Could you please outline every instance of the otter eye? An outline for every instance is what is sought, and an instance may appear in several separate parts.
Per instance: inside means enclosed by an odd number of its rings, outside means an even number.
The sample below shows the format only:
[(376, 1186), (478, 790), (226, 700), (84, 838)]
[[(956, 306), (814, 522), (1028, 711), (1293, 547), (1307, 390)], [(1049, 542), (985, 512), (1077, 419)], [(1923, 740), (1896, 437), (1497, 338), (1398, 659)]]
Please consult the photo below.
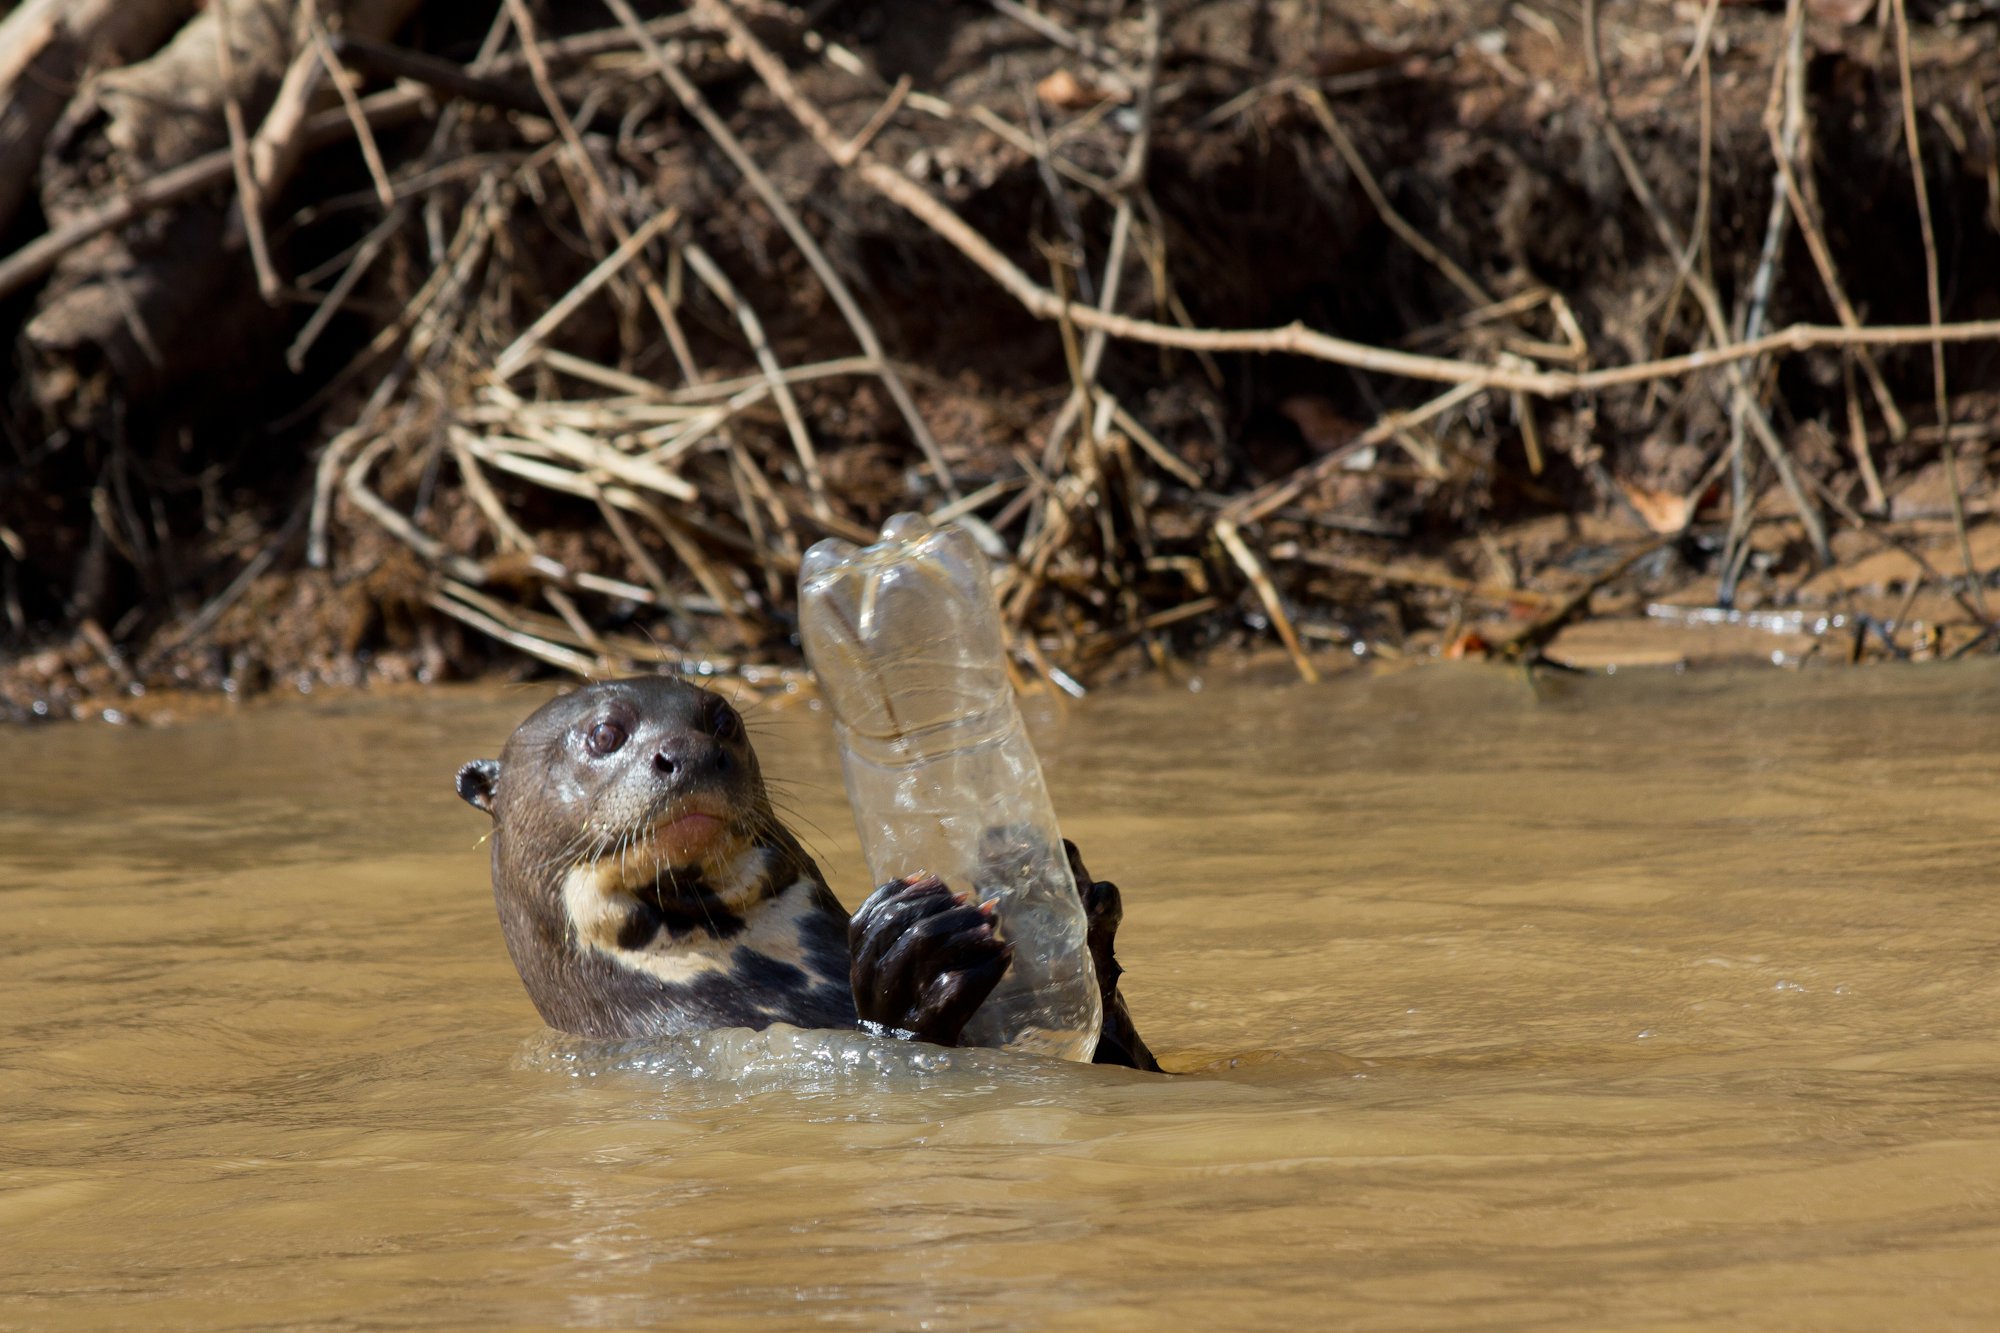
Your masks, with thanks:
[(725, 702), (717, 700), (711, 709), (711, 731), (716, 739), (726, 742), (734, 740), (742, 734), (743, 729), (740, 717), (734, 709)]
[(614, 753), (626, 743), (628, 736), (626, 729), (614, 721), (601, 720), (592, 727), (585, 738), (587, 750), (593, 755), (600, 757)]

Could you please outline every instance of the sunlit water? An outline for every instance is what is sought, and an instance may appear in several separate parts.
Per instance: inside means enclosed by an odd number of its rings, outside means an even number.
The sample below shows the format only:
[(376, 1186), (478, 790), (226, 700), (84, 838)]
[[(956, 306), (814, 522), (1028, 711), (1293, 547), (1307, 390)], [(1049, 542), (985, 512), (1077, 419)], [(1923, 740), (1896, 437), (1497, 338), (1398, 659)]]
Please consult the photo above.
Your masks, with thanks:
[[(1103, 693), (1038, 726), (1059, 810), (1095, 872), (1125, 884), (1127, 989), (1142, 1030), (1179, 1079), (777, 1031), (654, 1047), (585, 1048), (544, 1034), (506, 960), (488, 894), (482, 818), (450, 793), (456, 762), (493, 753), (539, 692), (293, 703), (158, 731), (72, 727), (0, 733), (0, 1327), (768, 1325), (774, 1318), (868, 1328), (1441, 1327), (1984, 1328), (2000, 1317), (2000, 671), (1975, 667), (1550, 680), (1465, 668), (1302, 685)], [(800, 708), (759, 714), (760, 747), (850, 906), (863, 886), (822, 716)]]

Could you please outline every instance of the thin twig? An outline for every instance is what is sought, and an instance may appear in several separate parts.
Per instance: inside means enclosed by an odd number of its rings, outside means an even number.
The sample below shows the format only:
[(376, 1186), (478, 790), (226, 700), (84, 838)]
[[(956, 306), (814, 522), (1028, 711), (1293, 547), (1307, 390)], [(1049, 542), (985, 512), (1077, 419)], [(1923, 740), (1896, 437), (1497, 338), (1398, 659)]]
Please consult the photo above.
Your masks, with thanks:
[[(1413, 379), (1483, 388), (1517, 389), (1545, 397), (1562, 397), (1726, 367), (1767, 354), (1839, 347), (1910, 345), (1933, 341), (2000, 341), (2000, 319), (1934, 326), (1877, 326), (1851, 330), (1836, 326), (1795, 324), (1758, 339), (1731, 343), (1628, 365), (1589, 371), (1519, 370), (1491, 364), (1417, 355), (1340, 339), (1298, 323), (1276, 328), (1233, 330), (1189, 329), (1073, 305), (1031, 278), (975, 230), (909, 177), (863, 152), (851, 168), (860, 179), (923, 222), (1010, 293), (1032, 315), (1052, 322), (1067, 317), (1081, 328), (1152, 345), (1197, 351), (1290, 354)], [(759, 76), (829, 156), (844, 141), (791, 82), (773, 56), (745, 28), (733, 34)], [(1676, 236), (1670, 249), (1677, 254), (1683, 247)], [(702, 0), (707, 13), (715, 0)]]
[[(1670, 255), (1686, 251), (1674, 224), (1659, 203), (1629, 147), (1613, 113), (1609, 85), (1600, 50), (1596, 0), (1583, 0), (1584, 52), (1604, 138), (1627, 183)], [(1751, 421), (1753, 433), (1764, 448), (1811, 539), (1816, 556), (1823, 565), (1832, 562), (1823, 524), (1798, 478), (1796, 467), (1769, 427), (1762, 406), (1754, 399), (1738, 357), (1732, 358), (1727, 378), (1735, 410)], [(1733, 340), (1713, 285), (1698, 271), (1689, 271), (1687, 281), (1703, 311), (1710, 335), (1719, 350), (1755, 345), (1756, 338)], [(1732, 457), (1741, 460), (1740, 445), (1732, 451)]]
[(726, 275), (699, 245), (689, 244), (683, 248), (689, 266), (737, 320), (764, 375), (798, 455), (810, 495), (814, 514), (824, 520), (832, 517), (825, 480), (814, 445), (800, 409), (754, 310), (740, 298)]
[[(820, 247), (789, 204), (693, 84), (642, 25), (626, 0), (603, 0), (607, 7), (632, 33), (673, 95), (722, 149), (783, 228), (829, 294), (864, 351), (876, 363), (882, 381), (946, 494), (956, 499), (960, 492), (948, 464), (902, 379), (887, 358), (875, 330)], [(713, 0), (700, 0), (699, 7), (704, 20), (715, 24), (748, 53), (753, 65), (761, 58), (782, 75), (782, 66), (749, 32), (728, 7)], [(761, 65), (758, 73), (768, 82), (769, 76)]]
[[(1905, 136), (1919, 218), (1925, 263), (1928, 306), (1933, 327), (1943, 324), (1938, 257), (1919, 135), (1909, 51), (1909, 37), (1905, 0), (1889, 0), (1895, 31)], [(1937, 425), (1948, 433), (1940, 457), (1946, 478), (1954, 526), (1966, 575), (1983, 624), (1991, 622), (1981, 576), (1974, 562), (1968, 534), (1955, 452), (1949, 443), (1950, 410), (1942, 338), (1932, 341), (1931, 352)]]
[(312, 45), (327, 73), (354, 128), (357, 142), (382, 207), (386, 210), (395, 207), (396, 195), (373, 133), (361, 112), (353, 77), (345, 67), (329, 41), (323, 24), (314, 6), (308, 4), (306, 18)]
[(495, 360), (492, 375), (495, 380), (505, 382), (525, 365), (542, 341), (623, 268), (650, 242), (677, 223), (680, 217), (680, 209), (670, 207), (657, 214), (628, 235), (618, 246), (522, 332)]
[[(70, 251), (101, 234), (124, 225), (147, 212), (181, 201), (230, 179), (234, 171), (231, 149), (224, 148), (195, 158), (141, 182), (110, 201), (76, 216), (0, 260), (0, 297), (5, 297), (43, 275)], [(427, 104), (428, 93), (397, 88), (372, 95), (361, 103), (367, 123), (379, 128), (419, 114)], [(319, 147), (352, 133), (345, 111), (333, 110), (309, 118), (299, 139), (306, 147)]]
[(271, 260), (262, 215), (264, 200), (252, 170), (247, 129), (236, 85), (236, 74), (228, 20), (229, 5), (219, 3), (214, 11), (219, 80), (223, 88), (225, 125), (228, 133), (230, 162), (239, 192), (239, 208), (260, 294), (267, 303), (276, 304), (280, 281)]

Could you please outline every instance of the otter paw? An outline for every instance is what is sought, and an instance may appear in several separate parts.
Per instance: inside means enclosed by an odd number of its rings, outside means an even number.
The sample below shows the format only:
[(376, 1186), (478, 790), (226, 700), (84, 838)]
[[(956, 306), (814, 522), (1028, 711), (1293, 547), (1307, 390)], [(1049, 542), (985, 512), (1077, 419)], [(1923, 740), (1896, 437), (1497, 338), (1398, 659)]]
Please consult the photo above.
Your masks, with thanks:
[(957, 1044), (965, 1023), (996, 986), (1011, 961), (1011, 946), (997, 936), (992, 908), (956, 893), (934, 876), (920, 875), (886, 883), (872, 894), (850, 921), (851, 978), (857, 1013), (865, 1029), (946, 1046)]

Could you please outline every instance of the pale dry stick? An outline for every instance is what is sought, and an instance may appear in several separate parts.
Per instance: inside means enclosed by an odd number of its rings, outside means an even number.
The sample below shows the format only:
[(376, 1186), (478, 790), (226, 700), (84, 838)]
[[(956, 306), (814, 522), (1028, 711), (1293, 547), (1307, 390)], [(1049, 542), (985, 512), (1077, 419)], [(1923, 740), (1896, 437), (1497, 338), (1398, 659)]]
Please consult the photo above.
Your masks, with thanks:
[(1100, 65), (1122, 77), (1126, 76), (1119, 54), (1088, 36), (1065, 27), (1051, 19), (1012, 0), (988, 0), (994, 9), (1055, 44)]
[(1204, 485), (1204, 479), (1184, 461), (1172, 452), (1148, 429), (1141, 424), (1116, 398), (1108, 396), (1104, 400), (1111, 404), (1114, 422), (1127, 434), (1164, 470), (1191, 489), (1200, 490)]
[(1283, 543), (1270, 549), (1273, 560), (1293, 561), (1390, 583), (1433, 588), (1453, 592), (1482, 601), (1498, 603), (1523, 603), (1546, 607), (1554, 606), (1566, 599), (1532, 589), (1477, 582), (1450, 575), (1386, 565), (1374, 561), (1302, 547), (1295, 543)]
[[(761, 548), (769, 542), (763, 517), (748, 478), (761, 472), (749, 458), (748, 451), (740, 441), (732, 438), (725, 449), (732, 489), (749, 538)], [(767, 596), (776, 604), (785, 601), (784, 589), (775, 569), (766, 563), (762, 568)], [(768, 507), (777, 520), (778, 528), (789, 540), (791, 535), (781, 507), (774, 503)]]
[[(1149, 149), (1162, 44), (1160, 0), (1147, 0), (1144, 11), (1142, 78), (1138, 91), (1137, 121), (1116, 178), (1111, 182), (1117, 200), (1097, 306), (1108, 313), (1116, 307), (1133, 218), (1133, 196), (1142, 189), (1146, 160)], [(1090, 331), (1081, 357), (1079, 383), (1073, 387), (1049, 432), (1043, 466), (1053, 471), (1069, 432), (1086, 406), (1087, 391), (1101, 392), (1097, 379), (1108, 338), (1102, 330)], [(1054, 160), (1044, 151), (1044, 163)]]
[[(1858, 329), (1863, 325), (1846, 292), (1820, 223), (1817, 190), (1810, 176), (1801, 181), (1796, 164), (1811, 158), (1812, 126), (1804, 95), (1804, 60), (1796, 52), (1785, 61), (1787, 118), (1796, 117), (1801, 133), (1790, 155), (1783, 155), (1783, 132), (1767, 119), (1765, 128), (1777, 163), (1779, 178), (1822, 284), (1843, 328)], [(1909, 428), (1873, 356), (1864, 348), (1854, 348), (1843, 360), (1859, 360), (1893, 441), (1905, 438)], [(1858, 459), (1872, 496), (1881, 492), (1873, 461), (1864, 449)]]
[[(433, 271), (397, 319), (380, 331), (330, 383), (340, 383), (401, 338), (409, 337), (414, 348), (416, 331), (425, 327), (436, 307), (455, 298), (484, 253), (490, 234), (478, 225), (484, 209), (476, 206), (466, 211), (445, 262)], [(420, 358), (420, 354), (404, 357), (382, 380), (357, 424), (328, 443), (317, 470), (308, 563), (315, 568), (325, 568), (327, 555), (326, 529), (335, 477), (347, 449), (366, 435), (359, 422), (372, 422), (393, 391), (404, 382)], [(495, 188), (492, 177), (482, 181), (474, 200), (483, 199)], [(350, 488), (358, 484), (350, 467), (345, 482)], [(372, 514), (377, 511), (364, 503), (364, 510)]]
[(671, 462), (710, 436), (721, 436), (731, 420), (770, 396), (770, 384), (759, 382), (712, 406), (699, 406), (679, 421), (632, 431), (632, 440), (646, 448), (646, 462)]
[(475, 609), (450, 594), (464, 590), (461, 585), (448, 582), (439, 589), (426, 594), (426, 603), (438, 611), (522, 652), (587, 680), (596, 678), (600, 664), (583, 655), (511, 626), (500, 618)]
[(354, 79), (332, 46), (315, 4), (309, 2), (305, 8), (305, 21), (309, 31), (311, 44), (335, 89), (355, 131), (357, 143), (381, 204), (385, 210), (394, 208), (396, 201), (395, 190), (373, 133), (360, 113)]
[(668, 400), (668, 391), (654, 382), (600, 364), (574, 354), (549, 348), (539, 348), (535, 354), (536, 360), (550, 370), (630, 395), (664, 401)]
[(905, 102), (913, 86), (913, 81), (907, 73), (900, 76), (884, 100), (856, 134), (850, 137), (846, 150), (849, 158), (865, 150)]
[(636, 430), (645, 426), (682, 423), (704, 410), (696, 406), (664, 403), (657, 400), (635, 401), (632, 397), (576, 400), (570, 399), (524, 400), (510, 392), (496, 392), (498, 386), (487, 384), (477, 389), (475, 402), (456, 411), (456, 419), (464, 423), (505, 424), (527, 414), (545, 422), (583, 430), (611, 432), (615, 438), (636, 437)]
[[(1524, 451), (1531, 476), (1539, 477), (1543, 471), (1544, 463), (1539, 431), (1534, 412), (1534, 403), (1530, 396), (1517, 391), (1511, 395), (1514, 413), (1520, 429)], [(1442, 476), (1443, 470), (1440, 466), (1436, 471)]]
[[(544, 348), (537, 351), (536, 358), (550, 369), (635, 396), (640, 396), (675, 405), (696, 404), (729, 398), (747, 389), (768, 387), (769, 381), (763, 373), (706, 381), (667, 391), (656, 383), (606, 367), (570, 353)], [(877, 368), (872, 358), (858, 356), (837, 358), (782, 369), (780, 378), (790, 385), (846, 376), (875, 376)]]
[(581, 646), (594, 653), (609, 675), (612, 671), (613, 651), (603, 638), (590, 626), (571, 597), (561, 589), (551, 585), (543, 585), (540, 589), (541, 596), (553, 607), (575, 635)]
[[(580, 173), (593, 197), (594, 206), (584, 210), (587, 218), (607, 224), (620, 245), (631, 235), (611, 192), (555, 89), (546, 56), (537, 37), (532, 20), (522, 0), (505, 0), (505, 8), (519, 31), (530, 76), (547, 107), (551, 120), (572, 155), (574, 170)], [(698, 378), (691, 351), (670, 300), (641, 254), (636, 254), (630, 262), (638, 278), (640, 288), (665, 333), (682, 373), (691, 382)], [(630, 30), (645, 42), (653, 40), (643, 25)]]
[[(1909, 49), (1909, 37), (1905, 0), (1888, 0), (1895, 27), (1898, 67), (1903, 103), (1903, 123), (1921, 229), (1926, 273), (1928, 303), (1932, 326), (1942, 325), (1942, 310), (1938, 258), (1927, 186), (1924, 175)], [(1975, 565), (1969, 542), (1956, 456), (1949, 439), (1950, 414), (1942, 340), (1932, 342), (1933, 385), (1937, 423), (1946, 436), (1939, 456), (1945, 473), (1954, 526), (1967, 579), (1970, 584), (1983, 627), (1991, 624), (1982, 578)]]
[[(784, 368), (778, 378), (789, 385), (845, 376), (876, 376), (879, 368), (871, 357), (845, 357)], [(762, 374), (710, 381), (669, 392), (669, 400), (676, 403), (697, 403), (732, 397), (745, 389), (769, 382)]]
[(1681, 77), (1683, 81), (1696, 71), (1697, 64), (1706, 58), (1721, 0), (1706, 0), (1703, 10), (1698, 20), (1690, 51), (1681, 68)]
[(622, 659), (624, 663), (679, 660), (656, 642), (644, 642), (625, 636), (599, 632), (566, 615), (554, 617), (502, 602), (474, 588), (447, 582), (443, 590), (478, 613), (541, 641), (560, 647), (584, 648), (599, 655), (599, 668), (611, 668), (615, 659)]
[[(303, 373), (306, 355), (358, 284), (407, 221), (410, 206), (399, 202), (367, 233), (326, 294), (285, 352), (287, 364), (294, 374)], [(309, 286), (310, 280), (302, 279)]]
[(1225, 505), (1211, 526), (1227, 553), (1249, 579), (1302, 678), (1310, 684), (1320, 678), (1306, 656), (1274, 585), (1259, 558), (1242, 539), (1239, 529), (1285, 505), (1310, 486), (1333, 474), (1347, 459), (1453, 407), (1481, 391), (1481, 386), (1466, 384), (1449, 390), (1414, 410), (1385, 416), (1356, 438), (1282, 481), (1248, 492)]
[[(1677, 256), (1674, 275), (1665, 298), (1660, 305), (1661, 317), (1650, 355), (1661, 355), (1670, 336), (1688, 278), (1698, 259), (1704, 264), (1704, 276), (1710, 276), (1708, 255), (1711, 221), (1714, 98), (1711, 61), (1706, 29), (1702, 28), (1688, 58), (1698, 73), (1697, 186), (1694, 213), (1685, 248)], [(1642, 400), (1641, 413), (1650, 417), (1657, 409), (1664, 385), (1657, 381), (1648, 385)], [(1718, 0), (1710, 0), (1707, 19), (1712, 20)]]
[[(761, 468), (753, 467), (746, 448), (732, 436), (723, 435), (733, 464), (741, 468), (750, 490), (762, 504), (771, 517), (772, 527), (780, 541), (782, 553), (795, 569), (801, 556), (801, 550), (787, 518), (787, 510)], [(767, 575), (773, 582), (773, 592), (776, 596), (776, 571), (766, 564)], [(749, 511), (745, 509), (746, 522), (750, 521)], [(867, 540), (874, 540), (871, 533)]]
[[(538, 462), (493, 447), (489, 441), (474, 439), (467, 441), (473, 452), (495, 467), (550, 489), (613, 505), (640, 516), (666, 540), (676, 556), (694, 576), (741, 642), (756, 642), (758, 635), (739, 609), (727, 579), (722, 578), (696, 544), (689, 540), (681, 525), (637, 491), (622, 484), (606, 484), (596, 476)], [(682, 521), (707, 537), (721, 541), (751, 559), (783, 559), (767, 551), (757, 550), (733, 535), (696, 523), (691, 517)], [(796, 573), (795, 561), (788, 572)]]
[[(407, 201), (399, 199), (362, 241), (320, 304), (286, 350), (286, 362), (295, 374), (303, 372), (307, 354), (340, 307), (408, 220), (412, 206)], [(318, 72), (324, 68), (313, 51), (301, 51), (290, 67), (273, 108), (258, 132), (262, 141), (266, 129), (281, 121), (280, 108), (302, 108), (308, 104)], [(503, 11), (495, 16), (470, 68), (474, 75), (483, 74), (495, 61), (510, 24)], [(420, 161), (433, 160), (458, 124), (462, 109), (454, 102), (442, 108)], [(301, 279), (309, 286), (315, 279)]]
[[(719, 146), (781, 226), (826, 289), (865, 354), (877, 363), (879, 377), (946, 494), (955, 500), (960, 493), (950, 467), (903, 380), (886, 355), (872, 324), (798, 215), (697, 88), (642, 25), (626, 0), (604, 0), (605, 5), (632, 33), (673, 95)], [(775, 66), (775, 59), (748, 31), (727, 6), (706, 0), (699, 7), (704, 19), (718, 25), (748, 53), (752, 47)]]
[(681, 248), (690, 269), (736, 319), (766, 379), (770, 394), (775, 400), (804, 472), (814, 514), (823, 519), (832, 517), (825, 480), (814, 445), (798, 405), (760, 321), (752, 307), (739, 296), (726, 274), (699, 245), (691, 242)]
[(1477, 384), (1460, 384), (1412, 409), (1389, 413), (1348, 442), (1288, 476), (1238, 496), (1224, 505), (1223, 515), (1238, 526), (1253, 523), (1283, 507), (1307, 489), (1334, 475), (1356, 454), (1391, 440), (1397, 432), (1414, 428), (1470, 400), (1485, 388)]
[(727, 437), (727, 425), (736, 416), (770, 396), (769, 384), (759, 382), (740, 391), (722, 404), (699, 410), (682, 424), (652, 428), (635, 432), (634, 439), (640, 444), (649, 447), (645, 457), (648, 462), (663, 464), (681, 456), (711, 436)]
[[(601, 495), (611, 503), (650, 522), (661, 521), (661, 510), (639, 492), (624, 484), (602, 482), (588, 474), (537, 459), (534, 455), (500, 447), (481, 437), (471, 437), (467, 444), (484, 463), (550, 490), (594, 500)], [(784, 559), (783, 555), (757, 549), (740, 535), (702, 521), (696, 508), (690, 505), (680, 510), (679, 524), (746, 559)]]
[(308, 529), (307, 562), (310, 568), (323, 569), (327, 566), (328, 545), (327, 530), (333, 491), (348, 451), (366, 439), (380, 415), (406, 382), (410, 368), (408, 363), (398, 363), (377, 385), (352, 424), (332, 437), (322, 451), (315, 469), (315, 481)]
[[(1629, 147), (1613, 113), (1608, 81), (1600, 50), (1596, 0), (1583, 0), (1584, 52), (1593, 90), (1599, 106), (1601, 129), (1624, 178), (1670, 254), (1680, 254), (1684, 249), (1676, 228), (1659, 203)], [(1766, 423), (1756, 434), (1796, 510), (1821, 564), (1832, 563), (1823, 524), (1798, 478), (1795, 466)], [(1717, 348), (1742, 347), (1753, 339), (1735, 340), (1730, 337), (1729, 325), (1712, 284), (1701, 273), (1690, 271), (1687, 279), (1707, 320), (1710, 335)], [(1761, 419), (1765, 415), (1741, 369), (1733, 361), (1726, 378), (1743, 414)]]
[(933, 524), (941, 526), (972, 514), (999, 497), (1027, 485), (1026, 476), (1000, 478), (968, 494), (958, 502), (935, 509), (929, 516)]
[(238, 206), (261, 297), (268, 304), (277, 304), (280, 281), (270, 256), (263, 220), (263, 195), (252, 171), (247, 127), (235, 84), (235, 66), (230, 38), (227, 3), (215, 6), (216, 43), (219, 77), (224, 93), (224, 116), (229, 142), (230, 161), (238, 189)]
[(1850, 451), (1854, 454), (1867, 494), (1869, 508), (1879, 513), (1888, 513), (1889, 502), (1874, 464), (1868, 438), (1867, 427), (1854, 371), (1856, 357), (1844, 355), (1841, 359)]
[(585, 433), (523, 421), (515, 423), (520, 435), (488, 434), (482, 438), (494, 448), (508, 453), (555, 458), (570, 462), (580, 474), (600, 473), (641, 490), (652, 491), (685, 504), (696, 501), (699, 493), (688, 481), (643, 459), (626, 454)]
[(1483, 286), (1433, 244), (1394, 207), (1366, 162), (1334, 114), (1329, 103), (1316, 87), (1302, 83), (1295, 88), (1294, 95), (1306, 105), (1328, 137), (1382, 220), (1403, 242), (1442, 275), (1477, 307), (1492, 306), (1496, 300)]
[[(972, 119), (1001, 138), (1025, 157), (1032, 159), (1037, 156), (1038, 149), (1032, 137), (987, 107), (975, 104), (964, 113)], [(1090, 190), (1101, 199), (1114, 202), (1119, 196), (1111, 181), (1075, 164), (1066, 158), (1055, 156), (1049, 159), (1050, 166), (1060, 175)], [(947, 114), (938, 115), (940, 119), (956, 120), (959, 114), (947, 104), (939, 103)], [(914, 96), (909, 103), (914, 108), (928, 110)]]
[[(1791, 221), (1790, 197), (1783, 187), (1784, 166), (1796, 153), (1803, 116), (1803, 106), (1784, 95), (1791, 82), (1789, 71), (1794, 63), (1802, 64), (1803, 36), (1803, 0), (1788, 0), (1781, 40), (1782, 52), (1774, 72), (1764, 120), (1771, 137), (1775, 168), (1766, 228), (1758, 262), (1748, 286), (1740, 337), (1753, 339), (1762, 331), (1775, 278), (1781, 246)], [(1734, 605), (1738, 578), (1750, 552), (1746, 543), (1752, 519), (1742, 447), (1751, 395), (1739, 391), (1730, 397), (1730, 457), (1732, 461), (1732, 510), (1720, 560), (1724, 571), (1716, 594), (1722, 605)]]
[[(249, 146), (251, 168), (260, 199), (268, 196), (290, 177), (307, 147), (301, 129), (308, 123), (324, 71), (315, 51), (308, 48), (296, 52)], [(335, 116), (352, 129), (344, 111), (322, 114)]]
[[(226, 147), (198, 157), (137, 184), (111, 201), (79, 214), (0, 260), (0, 298), (43, 275), (65, 254), (98, 235), (117, 228), (149, 212), (207, 190), (230, 179), (234, 171), (231, 152)], [(410, 117), (422, 109), (427, 99), (426, 93), (399, 88), (372, 95), (362, 103), (370, 123), (379, 126)], [(333, 111), (310, 118), (299, 136), (306, 147), (320, 146), (352, 132), (343, 112)]]
[(442, 542), (424, 533), (367, 487), (366, 479), (375, 462), (396, 442), (392, 435), (383, 435), (368, 445), (347, 470), (343, 482), (343, 491), (349, 501), (365, 512), (390, 534), (413, 550), (429, 564), (460, 580), (471, 583), (484, 582), (485, 575), (477, 563), (452, 551)]
[(1307, 683), (1317, 683), (1321, 678), (1308, 657), (1275, 587), (1262, 563), (1243, 541), (1236, 523), (1226, 515), (1216, 518), (1212, 530), (1219, 541), (1250, 582), (1301, 677)]
[(446, 432), (447, 443), (468, 492), (497, 534), (501, 547), (535, 555), (543, 554), (530, 536), (507, 512), (466, 442), (469, 435), (462, 427), (452, 426)]
[(679, 221), (680, 209), (671, 207), (655, 215), (629, 234), (568, 291), (530, 324), (495, 360), (491, 375), (497, 381), (506, 382), (529, 362), (532, 354), (544, 340), (607, 282), (630, 263), (646, 245)]
[(700, 595), (662, 598), (656, 591), (618, 579), (581, 570), (572, 571), (559, 566), (557, 570), (579, 589), (648, 606), (666, 606), (704, 614), (717, 614), (718, 610), (710, 600)]

